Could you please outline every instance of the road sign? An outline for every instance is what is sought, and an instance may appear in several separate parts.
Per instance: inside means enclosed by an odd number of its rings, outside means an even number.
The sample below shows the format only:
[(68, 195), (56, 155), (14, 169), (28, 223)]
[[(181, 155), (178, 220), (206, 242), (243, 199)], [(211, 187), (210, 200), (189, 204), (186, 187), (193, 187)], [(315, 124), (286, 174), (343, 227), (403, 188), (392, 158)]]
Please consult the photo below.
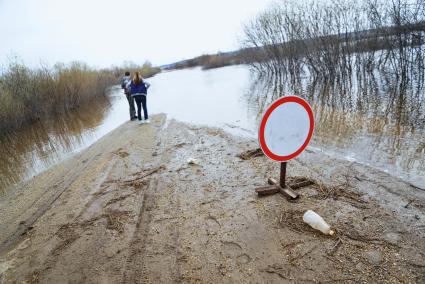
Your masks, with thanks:
[(274, 101), (266, 111), (261, 121), (259, 131), (259, 142), (262, 150), (266, 156), (273, 160), (281, 162), (280, 175), (280, 181), (278, 183), (272, 179), (268, 179), (271, 186), (256, 188), (256, 191), (259, 196), (263, 196), (280, 192), (291, 200), (296, 200), (299, 196), (293, 189), (310, 185), (312, 181), (306, 180), (300, 180), (290, 185), (286, 185), (286, 166), (287, 162), (302, 153), (310, 141), (313, 133), (314, 125), (314, 116), (310, 105), (302, 98), (295, 96), (287, 96)]
[(296, 96), (285, 96), (273, 102), (266, 111), (261, 121), (259, 131), (259, 141), (262, 150), (267, 157), (276, 161), (285, 162), (290, 160), (301, 154), (307, 146), (312, 136), (314, 127), (314, 119), (311, 107), (304, 99)]

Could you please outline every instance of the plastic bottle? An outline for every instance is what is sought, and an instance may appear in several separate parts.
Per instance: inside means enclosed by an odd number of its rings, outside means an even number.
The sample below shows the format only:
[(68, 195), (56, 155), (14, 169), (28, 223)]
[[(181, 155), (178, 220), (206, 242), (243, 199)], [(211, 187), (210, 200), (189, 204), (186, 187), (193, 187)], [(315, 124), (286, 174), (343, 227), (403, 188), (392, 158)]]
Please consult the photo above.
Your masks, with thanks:
[(323, 233), (325, 234), (332, 235), (334, 234), (334, 231), (330, 229), (330, 226), (326, 223), (322, 217), (315, 212), (311, 210), (309, 210), (304, 213), (303, 217), (303, 221), (309, 225), (313, 228), (319, 230)]
[(193, 158), (189, 158), (187, 161), (188, 164), (193, 165), (199, 165), (199, 163), (197, 159)]

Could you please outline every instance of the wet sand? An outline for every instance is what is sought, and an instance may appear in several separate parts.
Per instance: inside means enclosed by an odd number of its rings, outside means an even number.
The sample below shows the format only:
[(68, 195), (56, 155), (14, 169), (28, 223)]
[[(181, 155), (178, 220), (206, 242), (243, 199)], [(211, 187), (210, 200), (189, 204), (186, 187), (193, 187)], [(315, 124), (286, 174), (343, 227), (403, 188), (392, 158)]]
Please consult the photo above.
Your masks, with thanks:
[[(238, 154), (257, 147), (257, 141), (233, 136), (218, 129), (183, 124), (159, 115), (148, 126), (129, 122), (116, 129), (82, 152), (30, 180), (3, 198), (0, 203), (0, 283), (260, 283), (315, 282), (424, 283), (425, 276), (425, 192), (385, 173), (356, 163), (340, 160), (309, 150), (288, 164), (288, 178), (305, 177), (313, 180), (316, 184), (296, 190), (301, 196), (297, 202), (289, 202), (280, 194), (259, 198), (254, 191), (255, 187), (265, 185), (268, 177), (277, 177), (279, 165), (260, 156), (245, 160), (238, 158)], [(315, 210), (336, 229), (336, 234), (331, 237), (315, 231), (302, 222), (302, 213), (309, 209)], [(195, 158), (200, 165), (187, 165), (187, 158)]]

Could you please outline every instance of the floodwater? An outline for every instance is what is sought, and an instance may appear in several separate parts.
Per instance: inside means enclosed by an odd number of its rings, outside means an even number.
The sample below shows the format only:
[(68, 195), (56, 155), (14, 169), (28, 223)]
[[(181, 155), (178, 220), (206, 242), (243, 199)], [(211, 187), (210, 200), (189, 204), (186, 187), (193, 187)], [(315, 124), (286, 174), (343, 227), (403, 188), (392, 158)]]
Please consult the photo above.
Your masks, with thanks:
[[(310, 85), (309, 94), (301, 93), (312, 105), (316, 121), (315, 130), (310, 148), (337, 157), (369, 165), (399, 177), (421, 188), (425, 188), (425, 123), (422, 119), (425, 112), (421, 104), (417, 110), (409, 104), (397, 106), (397, 111), (404, 113), (413, 111), (416, 115), (397, 121), (374, 110), (382, 108), (382, 104), (370, 99), (364, 101), (368, 106), (360, 111), (356, 108), (347, 108), (340, 104), (335, 105), (328, 103), (336, 99), (331, 96), (316, 96)], [(148, 80), (151, 84), (148, 102), (149, 114), (166, 113), (168, 117), (189, 123), (219, 127), (237, 135), (256, 137), (258, 124), (262, 112), (272, 99), (264, 82), (252, 75), (246, 66), (233, 66), (205, 71), (197, 68), (162, 73)], [(26, 180), (92, 144), (106, 134), (128, 120), (128, 104), (120, 88), (114, 86), (108, 96), (109, 100), (85, 106), (76, 112), (43, 124), (33, 124), (23, 128), (12, 137), (3, 137), (0, 141), (0, 191), (5, 191), (13, 185)]]
[(18, 131), (12, 135), (6, 136), (0, 138), (0, 193), (4, 191), (9, 187), (22, 181), (26, 180), (94, 143), (108, 132), (122, 124), (128, 118), (122, 111), (123, 106), (116, 92), (117, 89), (111, 89), (109, 96), (110, 99), (99, 100), (92, 104), (83, 106), (77, 111), (64, 115), (43, 123), (36, 123), (29, 125), (25, 125)]

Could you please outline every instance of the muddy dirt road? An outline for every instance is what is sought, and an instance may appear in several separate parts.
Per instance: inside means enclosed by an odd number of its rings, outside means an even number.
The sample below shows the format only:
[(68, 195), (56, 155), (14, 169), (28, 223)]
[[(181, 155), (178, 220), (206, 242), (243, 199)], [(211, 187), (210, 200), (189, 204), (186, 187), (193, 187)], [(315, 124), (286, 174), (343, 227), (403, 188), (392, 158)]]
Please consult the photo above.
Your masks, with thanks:
[[(268, 177), (277, 177), (278, 165), (261, 156), (243, 160), (236, 155), (257, 147), (257, 142), (232, 136), (219, 130), (179, 123), (159, 115), (148, 125), (126, 123), (71, 159), (50, 169), (0, 200), (0, 283), (266, 283), (313, 282), (425, 283), (425, 192), (386, 174), (358, 164), (334, 159), (308, 150), (288, 165), (288, 178), (305, 177), (315, 180), (315, 184), (298, 190), (302, 197), (296, 202), (289, 202), (281, 195), (257, 198), (254, 188), (265, 184)], [(336, 230), (335, 237), (324, 236), (302, 223), (302, 213), (308, 209), (313, 209), (324, 217)], [(200, 165), (187, 165), (187, 158), (195, 158)]]

